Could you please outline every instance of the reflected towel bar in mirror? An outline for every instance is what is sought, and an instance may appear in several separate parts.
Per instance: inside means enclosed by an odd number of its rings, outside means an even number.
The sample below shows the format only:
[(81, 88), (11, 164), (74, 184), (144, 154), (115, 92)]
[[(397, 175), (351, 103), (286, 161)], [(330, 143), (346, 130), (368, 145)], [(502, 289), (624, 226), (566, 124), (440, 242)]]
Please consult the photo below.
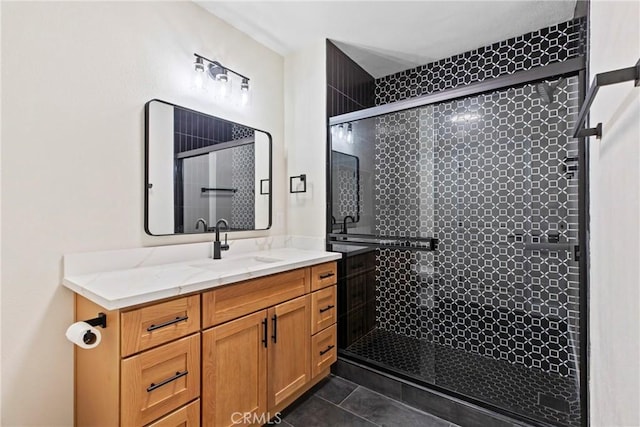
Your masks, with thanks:
[(201, 189), (201, 193), (210, 192), (220, 191), (221, 192), (229, 192), (236, 193), (238, 189), (234, 188), (208, 188), (202, 187)]

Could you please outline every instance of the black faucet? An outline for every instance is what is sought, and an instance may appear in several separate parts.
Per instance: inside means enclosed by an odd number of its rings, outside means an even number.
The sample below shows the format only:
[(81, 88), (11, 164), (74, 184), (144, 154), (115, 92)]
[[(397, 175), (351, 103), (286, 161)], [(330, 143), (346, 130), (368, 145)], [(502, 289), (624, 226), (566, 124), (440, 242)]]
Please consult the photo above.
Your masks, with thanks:
[(213, 243), (213, 259), (221, 259), (221, 251), (225, 251), (229, 249), (229, 245), (227, 243), (227, 235), (225, 232), (225, 240), (224, 244), (221, 243), (220, 238), (220, 224), (222, 223), (225, 227), (226, 230), (229, 230), (229, 226), (227, 220), (223, 219), (219, 219), (216, 223), (215, 228), (215, 240)]
[(208, 229), (208, 228), (206, 220), (203, 218), (198, 218), (198, 219), (196, 223), (195, 228), (197, 231), (199, 228), (199, 226), (202, 222), (204, 232), (210, 231)]
[(350, 215), (347, 215), (343, 220), (342, 234), (347, 234), (347, 219), (349, 219), (350, 218), (352, 223), (356, 222), (355, 221), (354, 217)]

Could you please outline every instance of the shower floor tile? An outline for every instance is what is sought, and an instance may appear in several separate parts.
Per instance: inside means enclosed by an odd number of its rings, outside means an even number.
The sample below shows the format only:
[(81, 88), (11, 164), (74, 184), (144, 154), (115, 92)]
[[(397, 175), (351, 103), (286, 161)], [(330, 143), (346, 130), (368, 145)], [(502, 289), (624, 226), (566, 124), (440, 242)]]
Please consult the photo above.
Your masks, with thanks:
[(381, 329), (375, 329), (346, 349), (347, 353), (444, 388), (486, 402), (546, 423), (561, 426), (580, 427), (579, 388), (575, 379), (513, 364), (503, 360), (498, 360), (414, 338)]

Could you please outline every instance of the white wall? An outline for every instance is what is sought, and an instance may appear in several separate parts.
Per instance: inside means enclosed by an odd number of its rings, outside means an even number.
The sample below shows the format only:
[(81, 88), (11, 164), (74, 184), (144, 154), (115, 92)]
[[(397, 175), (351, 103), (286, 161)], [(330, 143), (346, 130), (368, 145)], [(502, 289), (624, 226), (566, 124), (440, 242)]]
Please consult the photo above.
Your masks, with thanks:
[[(326, 40), (320, 39), (295, 53), (285, 57), (285, 139), (287, 167), (287, 177), (307, 174), (307, 193), (288, 194), (287, 225), (288, 234), (294, 235), (324, 238), (326, 233), (326, 72)], [(278, 212), (275, 213), (277, 223)]]
[[(12, 2), (2, 2), (2, 257), (2, 372), (2, 426), (68, 426), (73, 424), (73, 346), (64, 339), (64, 331), (73, 318), (72, 293), (60, 285), (63, 253), (211, 240), (209, 236), (151, 237), (143, 232), (143, 106), (150, 99), (157, 98), (219, 116), (271, 132), (274, 144), (274, 212), (286, 210), (283, 134), (283, 58), (190, 2)], [(251, 77), (253, 103), (247, 112), (220, 107), (192, 92), (190, 81), (194, 51), (216, 60)], [(270, 231), (241, 233), (243, 237), (285, 233), (282, 223)]]
[(148, 181), (154, 185), (148, 191), (148, 209), (149, 213), (148, 228), (151, 233), (157, 235), (172, 234), (175, 228), (174, 199), (174, 106), (164, 103), (154, 102), (149, 105), (149, 116), (153, 118), (153, 126), (149, 126), (148, 135), (149, 141), (153, 141), (153, 149), (150, 149), (148, 154), (150, 167)]
[[(2, 341), (1, 337), (2, 325), (2, 317), (0, 313), (0, 393), (2, 389)], [(2, 175), (0, 172), (0, 242), (2, 241)], [(0, 310), (2, 306), (2, 288), (1, 284), (2, 270), (2, 263), (0, 262)], [(2, 137), (0, 137), (0, 166), (2, 161)], [(2, 423), (2, 400), (0, 397), (0, 426)], [(1, 58), (2, 46), (2, 33), (0, 30), (0, 56)], [(0, 77), (0, 99), (3, 99), (2, 94), (2, 80)], [(0, 3), (0, 24), (2, 21), (2, 3)], [(0, 136), (2, 134), (2, 120), (0, 119)], [(2, 246), (0, 243), (0, 260), (2, 259)], [(0, 103), (0, 117), (2, 117), (2, 103)]]
[[(640, 290), (640, 88), (634, 88), (633, 83), (626, 83), (601, 89), (591, 109), (591, 125), (602, 122), (604, 127), (602, 140), (590, 139), (591, 157), (591, 207), (590, 337), (591, 341), (590, 390), (591, 419), (593, 426), (640, 426)], [(594, 74), (634, 65), (640, 57), (640, 3), (591, 1), (591, 36), (590, 81)]]
[[(255, 158), (254, 162), (255, 166), (255, 180), (256, 180), (254, 192), (255, 196), (255, 221), (256, 228), (263, 228), (267, 226), (267, 219), (269, 216), (268, 195), (261, 195), (261, 179), (268, 179), (269, 175), (268, 163), (263, 160), (268, 157), (268, 137), (262, 132), (255, 133), (254, 154)], [(271, 182), (268, 183), (268, 190), (265, 183), (265, 191), (271, 192)], [(287, 190), (281, 188), (282, 193)]]

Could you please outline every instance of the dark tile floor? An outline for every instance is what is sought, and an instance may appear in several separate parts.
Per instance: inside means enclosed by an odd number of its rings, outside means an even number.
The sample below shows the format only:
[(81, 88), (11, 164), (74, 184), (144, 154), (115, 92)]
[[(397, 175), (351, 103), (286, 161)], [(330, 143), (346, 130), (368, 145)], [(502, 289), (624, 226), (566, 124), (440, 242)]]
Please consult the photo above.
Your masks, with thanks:
[(331, 375), (316, 386), (305, 396), (285, 411), (280, 425), (287, 427), (342, 427), (373, 427), (377, 426), (412, 427), (418, 426), (425, 427), (456, 427), (456, 425), (442, 419), (418, 410), (339, 377)]
[(553, 425), (576, 427), (580, 426), (579, 386), (575, 379), (511, 363), (405, 336), (389, 331), (375, 329), (347, 349), (348, 353), (366, 360), (378, 363), (432, 384), (481, 400)]

